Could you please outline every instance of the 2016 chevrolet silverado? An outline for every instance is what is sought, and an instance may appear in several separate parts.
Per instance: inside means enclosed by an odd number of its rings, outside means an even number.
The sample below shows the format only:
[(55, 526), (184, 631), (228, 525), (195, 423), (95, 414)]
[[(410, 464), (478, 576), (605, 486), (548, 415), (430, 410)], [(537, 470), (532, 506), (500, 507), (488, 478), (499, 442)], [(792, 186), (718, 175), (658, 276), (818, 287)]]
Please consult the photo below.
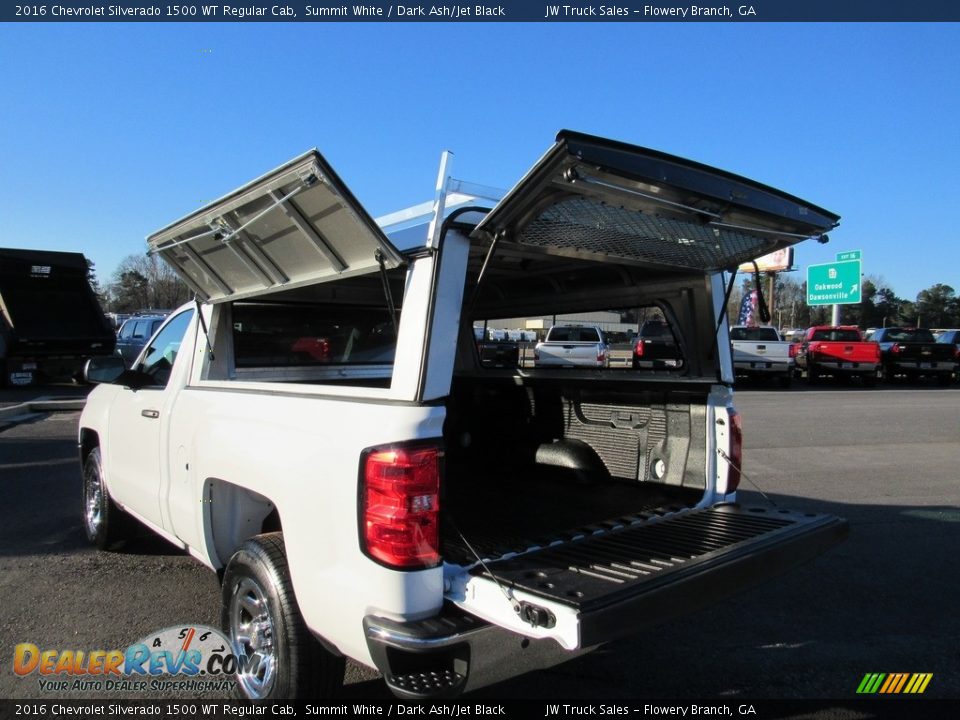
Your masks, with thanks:
[[(503, 199), (442, 174), (434, 202), (373, 221), (317, 151), (307, 153), (150, 236), (147, 243), (195, 290), (198, 300), (172, 313), (129, 371), (112, 359), (89, 362), (87, 378), (102, 381), (91, 393), (78, 427), (86, 533), (102, 549), (122, 539), (132, 516), (222, 575), (222, 627), (240, 661), (238, 688), (250, 699), (332, 694), (343, 681), (344, 656), (379, 669), (393, 693), (410, 699), (453, 695), (518, 673), (517, 655), (546, 665), (710, 603), (820, 554), (846, 534), (846, 523), (836, 517), (737, 505), (742, 443), (740, 418), (734, 408), (723, 272), (746, 260), (832, 229), (836, 214), (739, 176), (651, 150), (567, 131)], [(655, 305), (671, 324), (685, 362), (657, 373), (629, 367), (484, 367), (471, 328), (493, 318), (540, 316)]]

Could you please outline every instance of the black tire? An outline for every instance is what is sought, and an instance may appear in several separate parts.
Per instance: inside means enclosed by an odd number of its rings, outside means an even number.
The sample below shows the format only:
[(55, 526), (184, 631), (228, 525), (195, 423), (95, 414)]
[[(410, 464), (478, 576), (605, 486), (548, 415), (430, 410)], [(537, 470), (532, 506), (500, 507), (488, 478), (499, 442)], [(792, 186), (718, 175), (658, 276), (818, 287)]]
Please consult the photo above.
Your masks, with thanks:
[(812, 385), (818, 383), (820, 379), (820, 375), (816, 368), (812, 367), (808, 367), (807, 376), (808, 383)]
[(130, 519), (112, 500), (104, 482), (100, 448), (95, 446), (84, 461), (82, 491), (84, 528), (88, 540), (100, 550), (105, 550), (120, 542), (129, 538), (131, 531)]
[(951, 373), (942, 373), (937, 376), (937, 384), (944, 387), (950, 385), (953, 379)]
[(864, 387), (871, 388), (876, 387), (877, 378), (875, 374), (866, 374), (861, 376)]
[(779, 384), (781, 388), (786, 389), (790, 388), (792, 383), (792, 373), (787, 373), (779, 378)]
[(241, 662), (260, 656), (260, 664), (236, 675), (235, 693), (240, 697), (255, 700), (333, 698), (344, 684), (345, 659), (325, 649), (306, 627), (294, 594), (289, 574), (282, 533), (276, 532), (259, 535), (246, 541), (233, 555), (225, 570), (222, 589), (221, 629), (230, 640), (233, 652)]

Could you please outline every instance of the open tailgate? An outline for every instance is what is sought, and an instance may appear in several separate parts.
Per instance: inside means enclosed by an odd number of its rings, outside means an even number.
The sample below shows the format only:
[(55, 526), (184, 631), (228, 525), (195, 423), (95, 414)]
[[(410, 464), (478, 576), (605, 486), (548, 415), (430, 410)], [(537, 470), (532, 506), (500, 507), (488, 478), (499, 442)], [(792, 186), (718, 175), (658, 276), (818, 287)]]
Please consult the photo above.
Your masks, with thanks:
[(709, 272), (732, 269), (739, 264), (812, 237), (820, 237), (838, 224), (839, 216), (786, 193), (727, 172), (653, 150), (568, 131), (560, 131), (555, 144), (475, 229), (474, 236), (530, 251), (667, 269), (695, 269)]
[(402, 263), (401, 255), (320, 154), (313, 149), (148, 237), (149, 252), (159, 254), (201, 299), (215, 302), (240, 299), (378, 270), (381, 259), (388, 270)]
[[(452, 578), (447, 598), (476, 616), (529, 637), (554, 639), (566, 649), (586, 648), (703, 607), (810, 560), (847, 536), (847, 521), (833, 516), (725, 504), (611, 527), (500, 560), (481, 562)], [(518, 614), (504, 595), (508, 594), (523, 608)]]

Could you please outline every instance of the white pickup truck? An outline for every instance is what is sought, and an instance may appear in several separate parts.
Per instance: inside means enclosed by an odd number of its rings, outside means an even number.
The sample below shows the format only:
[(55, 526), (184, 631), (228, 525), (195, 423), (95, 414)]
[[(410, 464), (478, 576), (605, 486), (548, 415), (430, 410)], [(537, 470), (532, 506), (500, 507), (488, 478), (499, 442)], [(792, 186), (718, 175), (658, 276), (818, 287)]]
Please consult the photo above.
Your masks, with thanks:
[(773, 327), (761, 326), (731, 326), (730, 334), (735, 374), (751, 377), (776, 378), (785, 389), (791, 385), (796, 363), (797, 344), (782, 340), (777, 330)]
[[(237, 688), (246, 697), (259, 699), (327, 696), (343, 683), (344, 657), (379, 669), (392, 692), (407, 699), (450, 696), (571, 656), (664, 619), (705, 606), (819, 554), (846, 535), (846, 522), (831, 516), (737, 505), (743, 436), (733, 401), (722, 271), (806, 236), (820, 236), (838, 222), (834, 214), (753, 181), (655, 151), (567, 131), (500, 202), (442, 172), (435, 200), (374, 222), (320, 155), (312, 150), (152, 235), (147, 242), (196, 291), (197, 301), (172, 313), (128, 371), (117, 358), (92, 360), (85, 373), (95, 386), (78, 423), (85, 533), (101, 549), (124, 540), (132, 517), (218, 572), (222, 579), (222, 628), (238, 658)], [(663, 311), (683, 348), (684, 367), (671, 375), (638, 372), (629, 367), (569, 368), (483, 367), (471, 327), (491, 319), (652, 305)]]
[(596, 326), (556, 325), (549, 328), (544, 340), (534, 346), (534, 367), (607, 367), (610, 363), (609, 349), (602, 330)]

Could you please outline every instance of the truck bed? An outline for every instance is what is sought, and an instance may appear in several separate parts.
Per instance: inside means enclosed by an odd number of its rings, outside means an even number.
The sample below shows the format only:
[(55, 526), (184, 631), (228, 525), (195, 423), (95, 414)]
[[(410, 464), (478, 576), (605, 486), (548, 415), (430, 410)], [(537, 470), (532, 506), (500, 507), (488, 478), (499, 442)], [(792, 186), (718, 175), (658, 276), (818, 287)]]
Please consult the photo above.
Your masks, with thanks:
[(635, 523), (694, 505), (701, 497), (702, 491), (651, 483), (613, 481), (594, 487), (559, 482), (555, 479), (506, 476), (495, 481), (476, 476), (458, 492), (447, 497), (443, 506), (444, 524), (442, 536), (442, 554), (445, 561), (463, 565), (475, 564), (478, 555), (486, 561), (558, 542), (564, 542)]
[(663, 514), (694, 505), (704, 497), (704, 397), (691, 393), (623, 389), (621, 382), (597, 389), (598, 382), (547, 381), (463, 378), (454, 383), (444, 432), (447, 451), (444, 490), (441, 499), (443, 556), (449, 562), (472, 565), (477, 555), (490, 559)]

